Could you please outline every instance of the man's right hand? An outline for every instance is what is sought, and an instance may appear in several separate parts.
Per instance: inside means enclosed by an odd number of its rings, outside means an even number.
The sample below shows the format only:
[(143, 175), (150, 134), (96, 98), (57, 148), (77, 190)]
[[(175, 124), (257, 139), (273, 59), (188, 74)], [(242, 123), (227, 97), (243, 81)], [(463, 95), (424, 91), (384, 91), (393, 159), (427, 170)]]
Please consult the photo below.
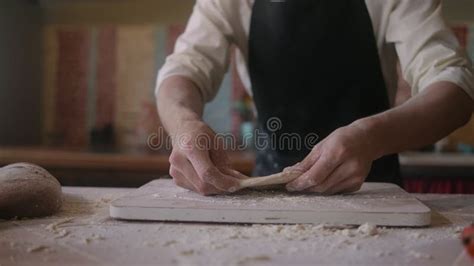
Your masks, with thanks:
[(198, 120), (183, 121), (173, 136), (173, 149), (169, 159), (170, 163), (170, 174), (177, 185), (196, 192), (203, 195), (208, 195), (232, 193), (239, 189), (239, 179), (247, 177), (232, 169), (227, 155), (223, 148), (223, 143), (217, 140), (215, 132), (207, 125), (203, 122)]

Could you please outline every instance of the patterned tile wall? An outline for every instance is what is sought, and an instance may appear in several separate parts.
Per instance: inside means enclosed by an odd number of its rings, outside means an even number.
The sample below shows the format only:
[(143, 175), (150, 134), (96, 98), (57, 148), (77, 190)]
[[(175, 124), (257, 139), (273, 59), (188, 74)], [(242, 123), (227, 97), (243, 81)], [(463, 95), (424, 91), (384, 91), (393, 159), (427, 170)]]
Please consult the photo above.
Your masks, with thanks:
[[(153, 93), (157, 71), (163, 64), (167, 55), (171, 53), (176, 39), (185, 28), (181, 25), (160, 26), (151, 25), (70, 26), (47, 25), (44, 29), (43, 143), (56, 146), (84, 148), (92, 146), (117, 147), (125, 149), (146, 147), (148, 135), (161, 133)], [(241, 110), (235, 110), (236, 103), (249, 102), (245, 92), (233, 66), (225, 78), (219, 93), (214, 101), (206, 106), (205, 118), (217, 132), (232, 132), (238, 136), (242, 120)], [(474, 26), (459, 25), (452, 28), (460, 41), (474, 60)], [(453, 134), (450, 138), (453, 142), (465, 142), (474, 146), (474, 120), (469, 125)]]
[[(153, 93), (157, 71), (163, 64), (167, 55), (172, 52), (176, 39), (185, 28), (180, 25), (163, 26), (147, 25), (121, 25), (94, 27), (77, 26), (61, 26), (49, 25), (44, 30), (44, 47), (43, 140), (45, 144), (64, 147), (114, 146), (125, 149), (144, 148), (151, 133), (159, 134), (159, 119), (156, 113), (156, 107)], [(205, 119), (217, 132), (238, 132), (239, 120), (238, 115), (233, 112), (234, 96), (243, 94), (232, 92), (234, 90), (244, 91), (234, 70), (225, 77), (219, 93), (214, 101), (207, 105), (205, 111)]]

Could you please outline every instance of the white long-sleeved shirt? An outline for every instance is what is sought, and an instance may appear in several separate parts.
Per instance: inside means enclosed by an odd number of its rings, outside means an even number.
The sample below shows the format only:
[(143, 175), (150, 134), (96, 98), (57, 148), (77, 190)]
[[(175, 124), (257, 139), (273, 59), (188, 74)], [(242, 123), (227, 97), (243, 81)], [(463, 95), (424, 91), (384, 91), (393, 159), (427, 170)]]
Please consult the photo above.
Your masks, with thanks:
[[(451, 30), (447, 27), (442, 17), (440, 0), (366, 0), (367, 5), (372, 22), (384, 77), (390, 99), (393, 100), (396, 92), (397, 80), (396, 62), (399, 58), (404, 79), (410, 84), (413, 96), (435, 82), (446, 81), (455, 83), (474, 99), (474, 76), (471, 63), (466, 55), (460, 48), (459, 44)], [(206, 101), (210, 101), (216, 95), (224, 74), (228, 71), (230, 47), (234, 45), (237, 49), (236, 61), (239, 75), (249, 93), (251, 94), (251, 84), (247, 70), (248, 40), (252, 8), (254, 0), (197, 0), (185, 31), (178, 39), (173, 53), (167, 58), (166, 62), (159, 72), (156, 87), (157, 93), (162, 81), (171, 76), (178, 75), (186, 77), (195, 83)]]

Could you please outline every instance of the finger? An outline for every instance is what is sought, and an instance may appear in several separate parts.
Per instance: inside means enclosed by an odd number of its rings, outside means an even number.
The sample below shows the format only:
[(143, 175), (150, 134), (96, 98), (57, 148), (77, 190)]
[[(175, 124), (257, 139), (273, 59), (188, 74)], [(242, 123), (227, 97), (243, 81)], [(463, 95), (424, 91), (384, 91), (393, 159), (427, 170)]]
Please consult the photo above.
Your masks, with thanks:
[(350, 178), (353, 173), (350, 164), (345, 163), (341, 165), (328, 176), (325, 180), (318, 184), (314, 186), (307, 189), (306, 190), (310, 192), (313, 192), (324, 193), (330, 189), (335, 187), (343, 181), (344, 181), (349, 178)]
[(171, 166), (175, 168), (187, 179), (189, 183), (191, 183), (194, 188), (193, 190), (201, 194), (205, 194), (207, 191), (214, 192), (219, 191), (210, 184), (205, 183), (203, 179), (199, 176), (191, 162), (185, 156), (178, 152), (173, 151), (169, 159)]
[(308, 155), (300, 162), (288, 168), (295, 168), (301, 171), (305, 172), (307, 171), (314, 165), (321, 155), (321, 150), (322, 142), (321, 142), (316, 145)]
[(235, 170), (230, 168), (224, 168), (219, 170), (224, 173), (224, 174), (238, 179), (246, 179), (250, 178), (250, 177), (243, 174), (238, 171)]
[[(201, 165), (201, 170), (206, 168), (202, 167), (202, 162), (198, 162), (193, 165), (193, 161), (188, 160), (185, 156), (181, 156), (177, 153), (170, 156), (170, 160), (172, 164), (177, 166), (176, 168), (181, 171), (186, 178), (192, 183), (196, 191), (202, 194), (220, 194), (237, 191), (239, 187), (238, 180), (229, 176), (225, 175), (216, 168), (210, 161), (206, 162), (211, 165), (201, 176), (196, 170), (195, 165)], [(192, 157), (196, 160), (200, 160), (197, 158), (207, 158), (202, 155), (197, 156), (191, 155), (187, 156)], [(206, 152), (208, 151), (196, 151), (191, 154)]]
[(198, 181), (198, 180), (195, 181), (191, 180), (197, 178), (197, 174), (195, 173), (194, 169), (185, 156), (180, 154), (179, 152), (173, 151), (169, 158), (170, 164), (171, 164), (170, 169), (170, 175), (174, 178), (175, 176), (171, 173), (177, 173), (183, 175), (187, 182), (195, 188), (191, 190), (197, 191), (198, 190), (196, 185)]
[(214, 167), (208, 170), (202, 177), (203, 182), (204, 182), (211, 185), (216, 188), (223, 191), (232, 193), (240, 189), (240, 184), (239, 179), (229, 175), (227, 175), (222, 172), (218, 169), (218, 168)]
[(191, 162), (187, 160), (186, 161), (185, 166), (182, 171), (185, 176), (193, 185), (196, 189), (197, 192), (204, 195), (218, 194), (222, 194), (228, 191), (220, 189), (205, 181), (205, 178), (200, 177), (195, 170)]
[[(210, 153), (211, 159), (214, 163), (220, 172), (226, 176), (233, 178), (242, 179), (248, 179), (249, 177), (233, 169), (232, 168), (228, 154), (223, 150), (219, 149), (215, 150), (212, 150)], [(234, 183), (235, 179), (234, 181), (231, 181)], [(235, 191), (230, 191), (233, 192)]]
[[(184, 170), (180, 170), (176, 167), (172, 166), (170, 168), (170, 174), (173, 178), (175, 182), (178, 186), (181, 186), (187, 188), (196, 192), (200, 192), (198, 190), (198, 186), (192, 181), (192, 177), (193, 175), (189, 173), (189, 170), (185, 172), (187, 172), (187, 174), (183, 174)], [(185, 169), (186, 167), (185, 165), (181, 164), (180, 165), (181, 169)]]
[(194, 191), (204, 195), (217, 194), (222, 194), (226, 191), (222, 191), (207, 183), (198, 175), (193, 166), (191, 162), (184, 157), (180, 156), (178, 158), (174, 158), (173, 162), (180, 166), (176, 167), (188, 181), (194, 187)]
[(195, 150), (190, 153), (188, 158), (195, 170), (199, 178), (204, 182), (210, 184), (216, 188), (223, 191), (230, 192), (234, 192), (239, 189), (239, 183), (238, 179), (223, 173), (214, 165), (210, 158), (209, 151), (205, 150)]
[(182, 187), (184, 187), (196, 192), (202, 195), (210, 195), (223, 194), (224, 192), (217, 189), (213, 187), (198, 180), (196, 183), (196, 185), (192, 184), (189, 178), (186, 178), (186, 176), (187, 175), (178, 173), (177, 175), (179, 179), (175, 180), (175, 183), (182, 182)]
[(327, 156), (320, 156), (314, 165), (307, 171), (295, 180), (287, 184), (286, 188), (290, 191), (302, 191), (315, 186), (321, 183), (339, 166), (338, 162), (331, 159)]
[(187, 189), (189, 190), (196, 191), (196, 189), (188, 179), (176, 168), (172, 166), (170, 168), (169, 174), (170, 172), (170, 176), (172, 176), (174, 181), (176, 185)]

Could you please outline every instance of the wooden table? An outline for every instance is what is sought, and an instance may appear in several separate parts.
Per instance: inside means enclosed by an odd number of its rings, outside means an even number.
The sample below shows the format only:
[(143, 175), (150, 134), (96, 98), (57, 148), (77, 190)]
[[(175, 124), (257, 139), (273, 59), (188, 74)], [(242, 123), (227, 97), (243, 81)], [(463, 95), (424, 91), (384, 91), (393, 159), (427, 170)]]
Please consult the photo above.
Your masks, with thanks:
[(57, 216), (39, 219), (8, 221), (0, 222), (0, 265), (45, 264), (63, 265), (67, 264), (88, 265), (94, 264), (127, 265), (284, 265), (292, 264), (317, 265), (331, 264), (346, 265), (451, 265), (462, 249), (459, 238), (459, 231), (474, 220), (474, 196), (462, 195), (417, 195), (417, 197), (434, 210), (432, 227), (419, 229), (401, 228), (382, 228), (377, 236), (368, 236), (360, 234), (355, 230), (338, 230), (312, 226), (295, 225), (291, 226), (271, 225), (261, 226), (178, 223), (140, 222), (117, 221), (108, 218), (108, 202), (130, 191), (129, 189), (64, 187), (64, 205), (62, 210)]

